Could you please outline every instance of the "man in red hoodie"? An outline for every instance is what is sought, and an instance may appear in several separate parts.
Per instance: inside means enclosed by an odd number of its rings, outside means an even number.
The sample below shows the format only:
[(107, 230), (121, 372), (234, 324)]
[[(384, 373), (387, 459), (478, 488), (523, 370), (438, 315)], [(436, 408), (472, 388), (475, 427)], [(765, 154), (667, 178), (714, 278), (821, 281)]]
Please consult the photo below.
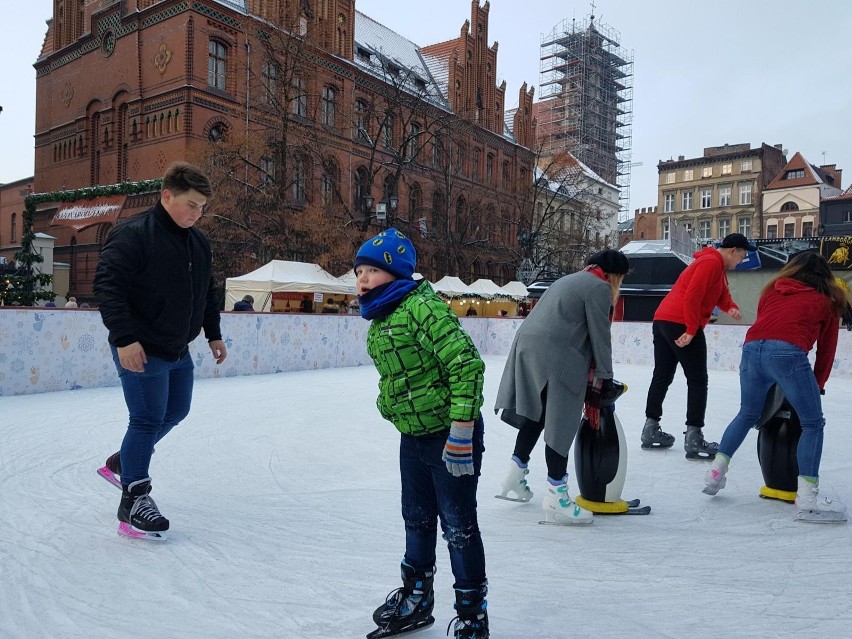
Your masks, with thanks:
[(735, 268), (745, 257), (747, 252), (757, 250), (742, 234), (734, 233), (724, 238), (718, 249), (707, 247), (693, 254), (695, 259), (681, 274), (671, 290), (662, 301), (654, 316), (653, 335), (655, 365), (646, 403), (646, 419), (641, 438), (643, 449), (672, 447), (675, 437), (661, 430), (662, 405), (679, 363), (682, 367), (688, 385), (686, 424), (684, 446), (687, 459), (713, 459), (718, 449), (718, 443), (705, 441), (702, 432), (706, 407), (708, 382), (706, 342), (703, 329), (709, 321), (715, 306), (737, 321), (743, 316), (731, 297), (725, 270)]

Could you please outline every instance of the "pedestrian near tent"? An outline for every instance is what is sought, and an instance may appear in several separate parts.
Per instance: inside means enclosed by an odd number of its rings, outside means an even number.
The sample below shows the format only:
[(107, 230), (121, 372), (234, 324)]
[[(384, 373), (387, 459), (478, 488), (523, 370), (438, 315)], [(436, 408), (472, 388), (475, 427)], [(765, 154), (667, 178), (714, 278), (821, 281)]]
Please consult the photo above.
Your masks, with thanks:
[(170, 524), (149, 495), (151, 488), (149, 467), (154, 446), (189, 413), (193, 384), (193, 365), (188, 346), (203, 329), (216, 363), (221, 364), (228, 354), (220, 332), (219, 298), (213, 281), (211, 251), (208, 241), (194, 225), (201, 217), (203, 208), (213, 194), (209, 179), (199, 168), (183, 161), (170, 164), (163, 178), (160, 200), (152, 209), (132, 217), (114, 228), (104, 244), (94, 281), (94, 290), (104, 324), (109, 332), (109, 342), (129, 413), (129, 423), (119, 451), (110, 456), (98, 473), (123, 490), (118, 511), (119, 533), (130, 537), (162, 539)]
[(600, 396), (612, 396), (614, 387), (613, 378), (610, 315), (622, 281), (630, 268), (628, 258), (619, 251), (607, 249), (590, 257), (584, 270), (558, 279), (548, 289), (517, 330), (502, 376), (494, 409), (502, 410), (501, 419), (518, 429), (514, 451), (499, 497), (529, 502), (533, 495), (526, 481), (530, 456), (540, 436), (544, 433), (547, 474), (547, 492), (543, 504), (547, 519), (555, 523), (587, 524), (592, 522), (593, 514), (577, 505), (568, 495), (568, 456), (579, 427), (590, 378), (600, 380)]
[(253, 304), (254, 300), (252, 295), (245, 295), (242, 299), (234, 304), (233, 311), (247, 311), (254, 312)]
[(400, 466), (402, 515), (405, 525), (405, 553), (401, 563), (402, 587), (392, 591), (372, 615), (378, 628), (366, 636), (371, 639), (403, 633), (434, 624), (434, 581), (438, 520), (448, 547), (454, 580), (456, 617), (453, 629), (455, 639), (484, 639), (490, 636), (486, 606), (487, 585), (483, 545), (477, 519), (476, 492), (482, 462), (484, 425), (480, 414), (485, 366), (471, 339), (447, 304), (436, 295), (427, 280), (413, 281), (417, 255), (410, 239), (393, 227), (362, 244), (355, 257), (356, 290), (363, 318), (371, 321), (367, 337), (367, 351), (380, 374), (378, 412), (400, 431), (399, 462)]
[(78, 308), (78, 304), (76, 299), (74, 296), (70, 297), (69, 297), (65, 305), (64, 304), (64, 308)]
[(757, 249), (742, 234), (734, 233), (724, 238), (718, 249), (706, 247), (695, 253), (693, 262), (681, 273), (671, 290), (662, 301), (655, 313), (652, 325), (654, 352), (654, 369), (646, 403), (646, 418), (641, 437), (642, 449), (670, 448), (675, 442), (674, 436), (661, 430), (660, 421), (663, 414), (663, 403), (679, 363), (683, 370), (687, 383), (687, 408), (684, 447), (687, 459), (713, 459), (719, 444), (704, 440), (703, 431), (708, 389), (707, 356), (706, 342), (703, 328), (708, 324), (715, 306), (737, 321), (743, 316), (731, 297), (725, 271), (735, 268), (745, 257), (747, 253)]
[[(796, 499), (797, 519), (805, 521), (847, 521), (845, 508), (841, 503), (819, 495), (819, 473), (825, 421), (821, 408), (821, 398), (833, 364), (838, 340), (839, 320), (848, 307), (848, 296), (836, 282), (825, 259), (819, 253), (803, 252), (795, 255), (763, 289), (758, 305), (756, 319), (746, 334), (740, 368), (741, 401), (740, 410), (725, 431), (712, 467), (706, 474), (704, 492), (713, 495), (725, 486), (730, 460), (760, 416), (768, 390), (777, 383), (798, 415), (802, 430), (796, 450), (799, 473)], [(816, 342), (817, 352), (813, 370), (808, 359), (808, 353)]]

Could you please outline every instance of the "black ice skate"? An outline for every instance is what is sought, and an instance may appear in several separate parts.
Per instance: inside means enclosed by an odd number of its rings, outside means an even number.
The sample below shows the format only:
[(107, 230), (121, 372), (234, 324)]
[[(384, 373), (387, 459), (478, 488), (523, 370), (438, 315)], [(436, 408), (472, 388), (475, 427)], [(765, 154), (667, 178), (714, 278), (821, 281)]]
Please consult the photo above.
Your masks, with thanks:
[(687, 459), (694, 460), (713, 460), (718, 450), (718, 443), (714, 442), (708, 442), (704, 439), (701, 427), (693, 426), (687, 426), (685, 433), (684, 447)]
[(373, 619), (379, 628), (366, 635), (367, 639), (375, 639), (403, 634), (431, 626), (435, 621), (432, 613), (434, 606), (434, 594), (433, 589), (434, 569), (419, 573), (403, 561), (401, 568), (403, 586), (391, 592), (387, 597), (385, 603), (377, 608), (373, 614)]
[[(484, 584), (476, 589), (456, 590), (456, 602), (455, 606), (458, 616), (450, 622), (453, 632), (452, 639), (489, 639), (490, 635), (488, 624), (487, 605), (485, 598), (488, 586)], [(448, 625), (448, 636), (450, 630)]]
[(118, 530), (118, 534), (132, 538), (162, 540), (166, 538), (165, 533), (169, 528), (169, 522), (159, 511), (154, 501), (149, 495), (151, 490), (150, 477), (122, 487), (122, 496), (117, 515), (120, 522)]
[(641, 436), (641, 446), (643, 449), (662, 448), (669, 448), (673, 446), (675, 440), (674, 436), (661, 430), (659, 419), (647, 418)]
[(120, 489), (122, 488), (120, 477), (121, 471), (120, 452), (115, 452), (106, 461), (103, 467), (99, 468), (97, 471), (98, 475), (99, 475), (113, 485)]

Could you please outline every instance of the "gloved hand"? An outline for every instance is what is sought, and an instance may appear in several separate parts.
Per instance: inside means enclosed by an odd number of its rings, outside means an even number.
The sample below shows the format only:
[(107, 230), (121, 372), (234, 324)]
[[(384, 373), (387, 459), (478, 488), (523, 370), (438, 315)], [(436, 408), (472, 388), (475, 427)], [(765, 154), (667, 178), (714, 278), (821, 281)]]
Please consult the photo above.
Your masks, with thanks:
[(825, 395), (825, 389), (823, 388), (821, 389), (820, 390), (820, 395), (823, 396)]
[(442, 459), (446, 464), (448, 472), (457, 477), (464, 475), (474, 474), (472, 437), (475, 423), (471, 422), (467, 425), (457, 422), (453, 422), (443, 453)]

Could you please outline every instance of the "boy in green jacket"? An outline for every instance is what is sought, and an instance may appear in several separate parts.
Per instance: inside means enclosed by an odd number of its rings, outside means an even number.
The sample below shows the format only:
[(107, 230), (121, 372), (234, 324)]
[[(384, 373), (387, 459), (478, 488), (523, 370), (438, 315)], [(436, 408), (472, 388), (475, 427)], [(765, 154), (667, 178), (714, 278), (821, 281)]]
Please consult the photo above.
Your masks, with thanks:
[(489, 635), (486, 605), (487, 584), (483, 546), (477, 520), (476, 493), (483, 452), (483, 423), (480, 413), (485, 365), (471, 339), (447, 304), (436, 295), (427, 281), (413, 281), (417, 254), (410, 240), (397, 229), (387, 229), (362, 245), (355, 257), (356, 290), (364, 319), (373, 320), (368, 332), (367, 349), (380, 375), (378, 405), (381, 414), (401, 432), (400, 459), (402, 513), (406, 532), (406, 550), (401, 565), (402, 587), (392, 591), (372, 616), (379, 628), (367, 635), (368, 639), (391, 636), (432, 625), (434, 603), (433, 582), (434, 578), (438, 519), (448, 545), (456, 595), (455, 639), (486, 639)]

